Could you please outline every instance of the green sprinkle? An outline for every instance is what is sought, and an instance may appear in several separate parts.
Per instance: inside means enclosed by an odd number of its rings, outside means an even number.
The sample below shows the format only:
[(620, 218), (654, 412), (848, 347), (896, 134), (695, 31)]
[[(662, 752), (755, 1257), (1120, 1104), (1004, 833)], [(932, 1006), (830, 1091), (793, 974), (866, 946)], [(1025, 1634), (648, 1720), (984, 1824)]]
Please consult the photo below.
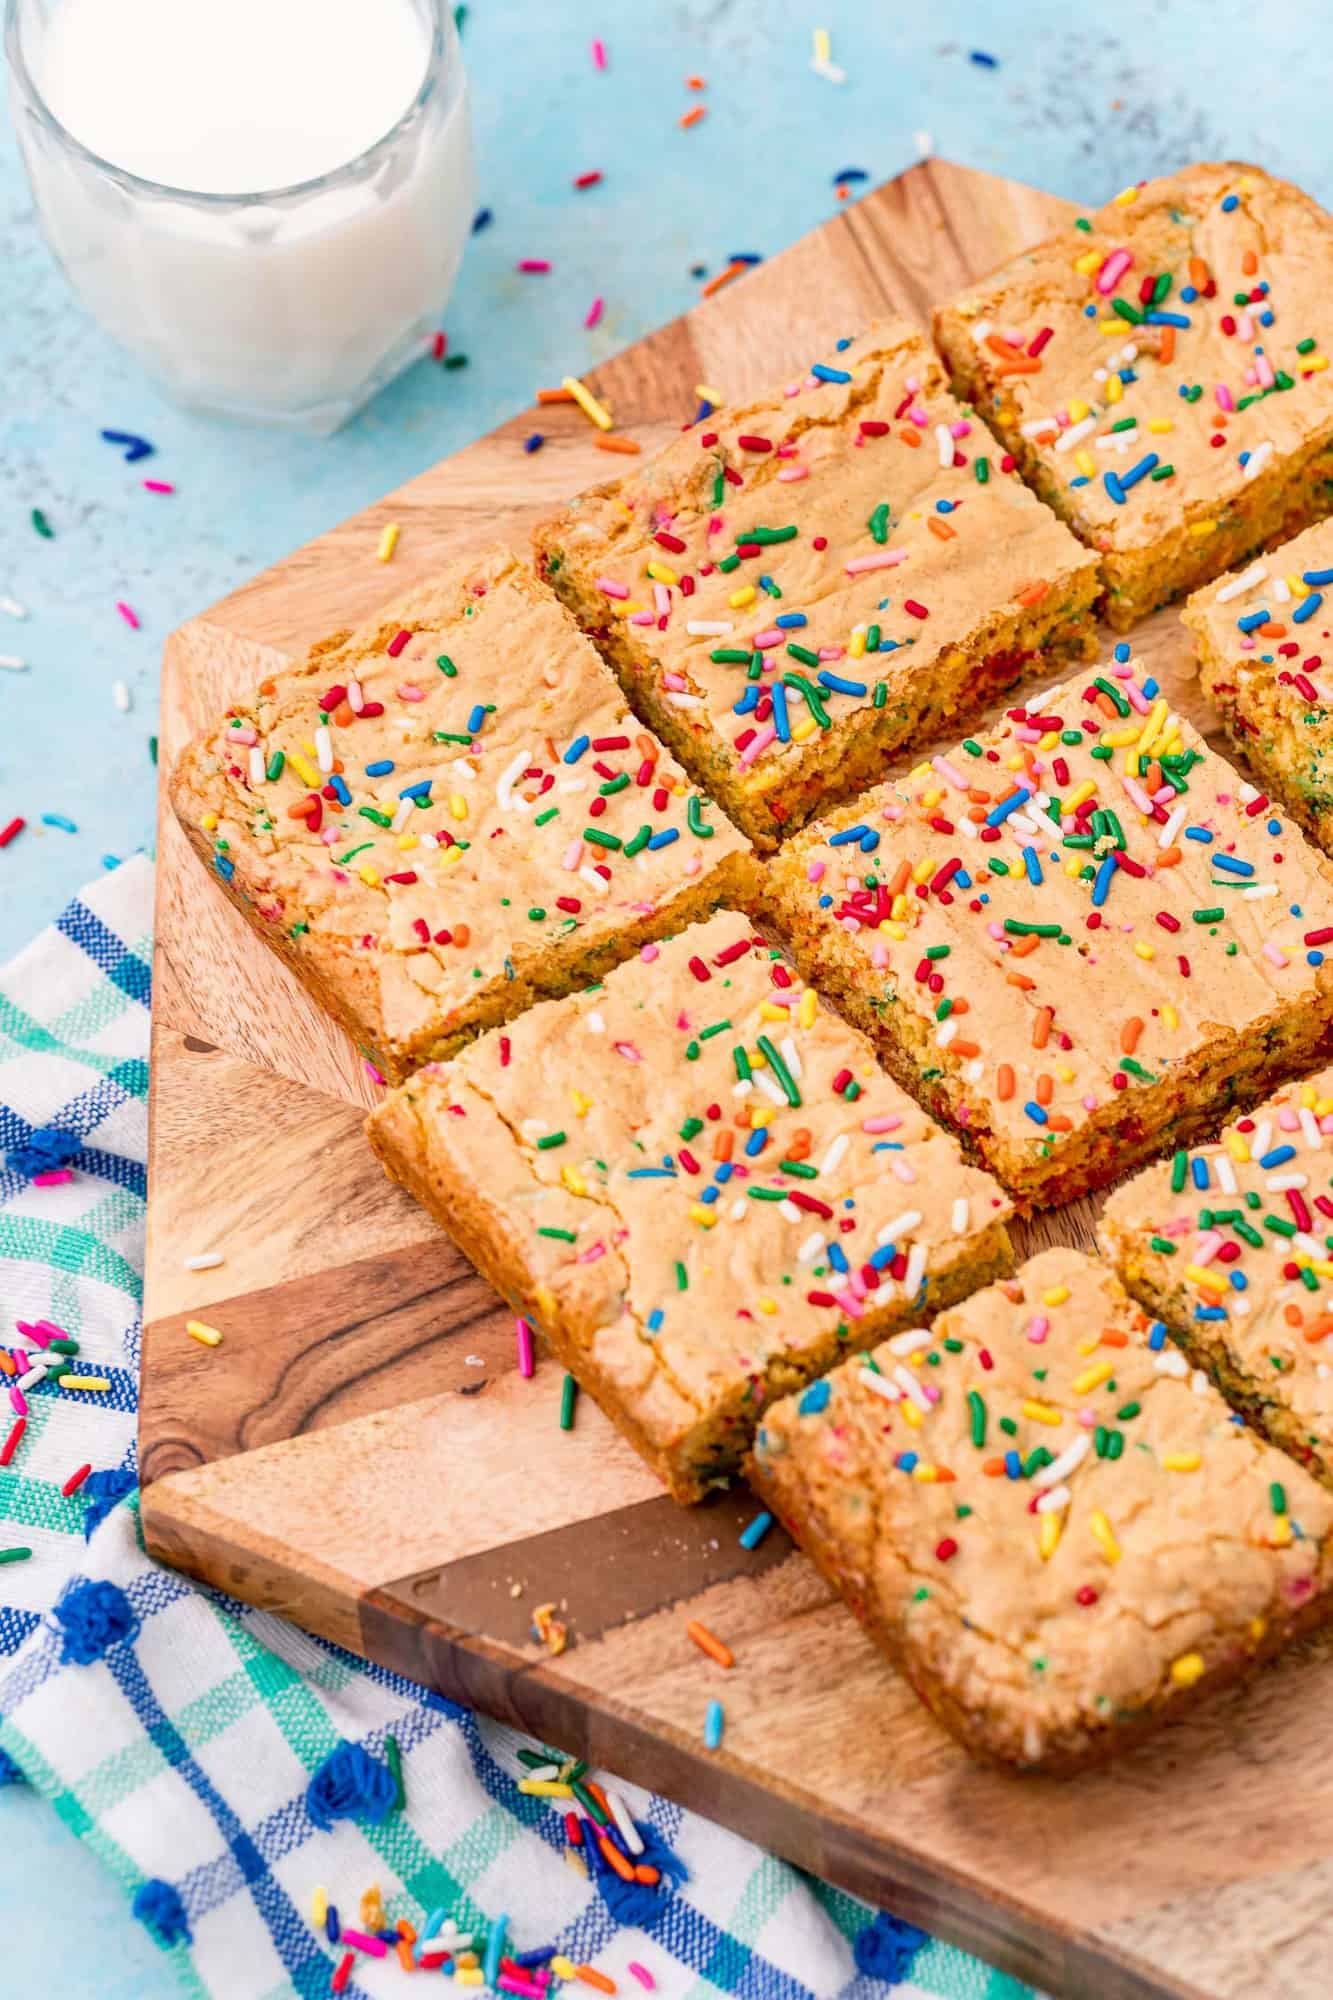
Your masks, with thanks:
[(552, 1226), (540, 1226), (536, 1233), (540, 1236), (572, 1244), (576, 1242), (576, 1234), (572, 1231)]
[(1139, 1415), (1141, 1411), (1141, 1403), (1137, 1401), (1130, 1401), (1117, 1410), (1116, 1417), (1118, 1422), (1130, 1421)]
[(439, 670), (448, 677), (452, 678), (457, 676), (458, 670), (452, 659), (446, 653), (437, 657), (436, 663)]
[(631, 781), (628, 773), (620, 773), (615, 777), (606, 781), (598, 788), (600, 796), (612, 796), (629, 786)]
[(865, 652), (874, 653), (879, 650), (881, 637), (881, 626), (877, 623), (873, 623), (868, 626), (865, 637)]
[(802, 664), (816, 669), (821, 664), (818, 652), (793, 642), (788, 642), (785, 649), (790, 656), (796, 659)]
[(819, 1178), (817, 1168), (806, 1162), (783, 1160), (779, 1163), (779, 1171), (799, 1178), (811, 1180)]
[(1193, 921), (1197, 924), (1210, 924), (1222, 921), (1225, 917), (1225, 909), (1221, 906), (1214, 906), (1195, 910), (1191, 913)]
[(791, 541), (797, 537), (798, 529), (796, 525), (788, 525), (779, 528), (757, 527), (746, 532), (742, 539), (748, 543), (753, 543), (765, 546)]
[(874, 685), (872, 693), (872, 704), (874, 708), (881, 709), (885, 707), (887, 700), (887, 683), (883, 681), (877, 681)]
[(538, 1150), (549, 1150), (561, 1146), (567, 1142), (567, 1134), (563, 1131), (558, 1131), (554, 1133), (543, 1135), (537, 1139), (536, 1146)]
[(405, 1807), (405, 1793), (400, 1748), (393, 1734), (387, 1734), (385, 1740), (385, 1759), (394, 1781), (395, 1788), (394, 1809), (401, 1812)]
[(750, 1199), (771, 1202), (778, 1202), (786, 1199), (784, 1190), (759, 1187), (752, 1187), (747, 1191)]
[(534, 906), (528, 909), (527, 916), (530, 921), (539, 922), (545, 920), (547, 912), (542, 906)]
[(1284, 1487), (1281, 1482), (1275, 1481), (1270, 1484), (1269, 1493), (1271, 1507), (1274, 1514), (1280, 1516), (1285, 1515), (1287, 1511), (1287, 1499)]
[(680, 1292), (688, 1291), (688, 1277), (685, 1263), (676, 1260), (675, 1269), (677, 1287)]
[(703, 817), (704, 808), (708, 801), (700, 794), (690, 794), (687, 804), (687, 821), (690, 832), (700, 839), (713, 838), (714, 828), (707, 824)]
[[(54, 539), (54, 532), (45, 514), (39, 508), (32, 508), (30, 517), (32, 526), (39, 536), (45, 539)], [(31, 1551), (24, 1551), (25, 1556)]]
[(988, 458), (980, 455), (974, 462), (974, 472), (977, 483), (985, 485), (989, 481), (990, 471)]
[(647, 845), (652, 835), (652, 826), (648, 823), (643, 823), (636, 832), (625, 841), (623, 851), (625, 855), (631, 857), (642, 851)]
[(1296, 343), (1296, 351), (1300, 354), (1304, 355), (1313, 351), (1316, 345), (1314, 337), (1307, 337)]
[(732, 553), (718, 561), (717, 567), (720, 572), (730, 573), (739, 568), (741, 559), (739, 555)]
[(1159, 1254), (1173, 1256), (1177, 1253), (1178, 1246), (1172, 1240), (1153, 1235), (1150, 1239), (1150, 1247)]
[(889, 504), (883, 501), (874, 510), (869, 518), (868, 525), (869, 531), (877, 544), (885, 544), (888, 538)]
[(1174, 476), (1175, 470), (1173, 464), (1168, 463), (1157, 466), (1151, 473), (1150, 477), (1153, 482), (1160, 482)]
[(1172, 1194), (1177, 1194), (1183, 1191), (1188, 1171), (1188, 1153), (1183, 1149), (1178, 1149), (1173, 1156), (1170, 1182)]
[(733, 1051), (733, 1058), (738, 1080), (745, 1082), (750, 1080), (752, 1076), (752, 1069), (747, 1053), (744, 1048), (738, 1045)]
[(338, 865), (344, 866), (361, 853), (371, 850), (374, 845), (373, 841), (366, 841), (356, 846), (337, 858)]
[(609, 850), (620, 850), (623, 844), (619, 836), (607, 833), (596, 827), (586, 827), (583, 831), (582, 837), (585, 842)]
[(1058, 937), (1061, 933), (1061, 926), (1056, 923), (1044, 924), (1028, 922), (1010, 918), (1004, 920), (1003, 928), (1006, 934), (1026, 936), (1033, 935), (1044, 938)]
[(32, 1557), (33, 1552), (30, 1546), (13, 1546), (5, 1549), (0, 1549), (0, 1564), (6, 1564), (28, 1560)]
[(566, 1373), (562, 1385), (559, 1423), (562, 1431), (571, 1431), (573, 1427), (576, 1400), (578, 1392), (578, 1385), (573, 1375)]
[(1141, 1080), (1149, 1082), (1156, 1082), (1156, 1077), (1134, 1058), (1122, 1057), (1120, 1068)]
[(1143, 313), (1126, 300), (1118, 296), (1111, 300), (1112, 309), (1119, 316), (1135, 326), (1143, 323)]
[(266, 779), (270, 782), (274, 782), (281, 776), (285, 763), (285, 752), (278, 750), (272, 754), (266, 767)]
[(679, 1136), (682, 1140), (687, 1142), (697, 1136), (704, 1128), (704, 1121), (694, 1115), (686, 1119), (679, 1131)]
[(1110, 699), (1121, 717), (1128, 717), (1131, 711), (1129, 702), (1116, 686), (1104, 676), (1096, 676), (1093, 684)]
[(535, 817), (534, 825), (543, 826), (558, 815), (559, 807), (551, 807)]
[(971, 1425), (971, 1440), (974, 1447), (983, 1448), (986, 1442), (987, 1426), (987, 1412), (984, 1400), (978, 1391), (972, 1390), (967, 1393)]
[(799, 1108), (802, 1103), (801, 1094), (783, 1058), (769, 1037), (761, 1034), (757, 1039), (757, 1046), (772, 1070), (774, 1076), (792, 1108)]
[(748, 649), (728, 648), (716, 648), (710, 652), (711, 663), (748, 665), (751, 656)]

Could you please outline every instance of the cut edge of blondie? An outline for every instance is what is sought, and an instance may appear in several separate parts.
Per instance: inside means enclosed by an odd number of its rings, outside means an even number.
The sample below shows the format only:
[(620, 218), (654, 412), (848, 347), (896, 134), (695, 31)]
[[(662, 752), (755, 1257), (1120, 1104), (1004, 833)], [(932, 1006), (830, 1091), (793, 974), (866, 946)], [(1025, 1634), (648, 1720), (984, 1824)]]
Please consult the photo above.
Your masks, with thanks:
[[(1272, 717), (1273, 741), (1269, 740), (1244, 713), (1234, 697), (1233, 665), (1212, 646), (1205, 606), (1195, 609), (1187, 603), (1181, 617), (1194, 636), (1201, 687), (1215, 708), (1229, 743), (1262, 782), (1264, 788), (1326, 853), (1333, 854), (1333, 798), (1322, 808), (1303, 791), (1296, 774), (1305, 759), (1292, 726), (1281, 717)], [(1290, 745), (1291, 755), (1285, 760), (1281, 753), (1281, 746)]]

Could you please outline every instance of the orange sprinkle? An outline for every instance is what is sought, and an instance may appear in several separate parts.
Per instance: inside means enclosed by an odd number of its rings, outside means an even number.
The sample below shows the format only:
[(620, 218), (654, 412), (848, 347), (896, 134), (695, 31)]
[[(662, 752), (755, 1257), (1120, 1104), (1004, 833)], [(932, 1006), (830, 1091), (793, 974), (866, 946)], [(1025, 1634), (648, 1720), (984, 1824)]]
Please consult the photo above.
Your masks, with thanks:
[(785, 1148), (785, 1157), (797, 1161), (808, 1159), (812, 1146), (812, 1135), (808, 1128), (798, 1128)]
[(996, 1096), (1001, 1101), (1008, 1101), (1013, 1097), (1015, 1089), (1015, 1076), (1012, 1066), (1006, 1063), (1002, 1063), (997, 1066), (996, 1079)]
[(690, 75), (685, 80), (687, 88), (698, 91), (706, 88), (706, 81), (702, 76), (696, 75)]
[(276, 683), (270, 678), (260, 683), (259, 692), (264, 695), (270, 696), (276, 692)]
[(638, 1882), (650, 1886), (656, 1885), (660, 1880), (660, 1871), (653, 1865), (641, 1862), (636, 1865), (634, 1871), (635, 1878)]
[(1128, 1335), (1120, 1328), (1108, 1327), (1103, 1329), (1099, 1337), (1099, 1344), (1119, 1348), (1125, 1348), (1128, 1344)]
[(1025, 957), (1037, 950), (1041, 942), (1040, 937), (1035, 934), (1016, 938), (1012, 941), (1009, 956), (1014, 957)]
[(617, 1990), (615, 1982), (590, 1965), (582, 1964), (575, 1968), (575, 1976), (582, 1982), (605, 1994), (614, 1995)]
[(886, 885), (886, 894), (892, 899), (903, 893), (907, 888), (911, 875), (910, 863), (906, 860), (901, 860), (892, 877)]
[(452, 932), (452, 943), (457, 946), (467, 946), (470, 941), (470, 927), (463, 922), (454, 926)]
[(562, 387), (555, 388), (542, 388), (537, 390), (537, 404), (542, 405), (548, 405), (566, 403), (573, 403), (575, 399), (572, 393)]
[(715, 1135), (712, 1158), (717, 1162), (724, 1163), (730, 1162), (733, 1156), (734, 1140), (733, 1129), (728, 1127), (719, 1130)]
[(991, 1458), (984, 1462), (983, 1471), (986, 1476), (993, 1477), (1006, 1477), (1006, 1466), (1003, 1458)]
[(604, 451), (628, 455), (638, 455), (642, 448), (639, 442), (626, 436), (599, 432), (594, 439), (595, 447)]
[(415, 1970), (412, 1945), (405, 1937), (400, 1936), (395, 1949), (401, 1965), (406, 1972)]
[(1304, 1314), (1298, 1305), (1290, 1303), (1283, 1308), (1283, 1313), (1287, 1324), (1294, 1327), (1302, 1325), (1304, 1320)]
[(605, 1835), (599, 1834), (598, 1839), (599, 1848), (609, 1864), (624, 1881), (632, 1882), (636, 1879), (634, 1866), (624, 1857)]
[(1333, 1332), (1333, 1316), (1324, 1314), (1304, 1330), (1304, 1339), (1312, 1344), (1325, 1338)]
[(728, 1669), (734, 1666), (734, 1656), (729, 1648), (699, 1621), (693, 1620), (686, 1625), (686, 1633), (696, 1646), (721, 1666)]
[(1035, 991), (1036, 982), (1026, 974), (1010, 971), (1006, 976), (1006, 983), (1025, 991)]
[(1265, 638), (1279, 638), (1285, 635), (1286, 627), (1284, 623), (1270, 619), (1257, 629), (1257, 636)]
[(1174, 326), (1168, 325), (1159, 330), (1158, 356), (1159, 364), (1164, 365), (1173, 361), (1176, 341), (1176, 330)]
[(355, 718), (355, 713), (348, 702), (344, 698), (332, 712), (331, 719), (337, 725), (343, 727), (349, 727)]
[(1034, 1023), (1032, 1038), (1032, 1047), (1039, 1049), (1046, 1048), (1053, 1019), (1053, 1009), (1049, 1006), (1044, 1006), (1039, 1010)]
[(996, 363), (991, 371), (998, 379), (1013, 375), (1033, 375), (1042, 371), (1043, 365), (1041, 358), (1015, 354), (1008, 358)]
[(980, 1045), (973, 1041), (957, 1038), (949, 1044), (950, 1052), (965, 1059), (973, 1059), (981, 1053)]
[(993, 352), (1006, 360), (1022, 356), (1022, 349), (993, 331), (986, 335), (985, 344)]
[(17, 1374), (16, 1365), (9, 1354), (3, 1350), (0, 1350), (0, 1369), (6, 1376), (13, 1377)]
[(1032, 606), (1042, 601), (1048, 593), (1050, 586), (1046, 580), (1035, 580), (1021, 586), (1016, 594), (1017, 602), (1024, 606)]
[(1072, 1130), (1072, 1121), (1068, 1116), (1061, 1114), (1054, 1114), (1048, 1117), (1046, 1129), (1052, 1131), (1067, 1131)]
[(1177, 865), (1182, 861), (1182, 850), (1179, 845), (1173, 845), (1160, 851), (1156, 859), (1155, 868), (1159, 870)]
[(1123, 1054), (1132, 1055), (1137, 1047), (1145, 1025), (1143, 1018), (1135, 1016), (1129, 1019), (1123, 1024), (1120, 1033), (1120, 1049)]
[(914, 448), (919, 448), (921, 441), (921, 434), (917, 429), (904, 426), (899, 428), (898, 435), (900, 440)]
[(931, 515), (928, 519), (928, 529), (940, 540), (957, 539), (956, 531), (951, 527), (939, 516)]
[(1247, 275), (1253, 275), (1257, 272), (1258, 266), (1257, 255), (1253, 249), (1245, 249), (1242, 258), (1242, 270)]
[(1054, 1082), (1049, 1073), (1043, 1072), (1037, 1075), (1035, 1082), (1034, 1092), (1037, 1103), (1044, 1106), (1053, 1102)]
[(703, 119), (706, 114), (706, 107), (701, 104), (697, 104), (679, 118), (679, 127), (687, 129), (695, 125)]
[[(730, 264), (705, 283), (701, 290), (701, 296), (707, 298), (712, 296), (729, 282), (748, 268), (745, 264), (737, 261)], [(703, 107), (698, 107), (701, 117)]]
[(954, 1000), (952, 1008), (952, 1016), (956, 1017), (970, 1012), (970, 1001), (965, 997), (959, 997)]
[(1210, 274), (1207, 264), (1200, 258), (1192, 255), (1189, 260), (1189, 269), (1190, 281), (1196, 290), (1203, 291), (1210, 281)]

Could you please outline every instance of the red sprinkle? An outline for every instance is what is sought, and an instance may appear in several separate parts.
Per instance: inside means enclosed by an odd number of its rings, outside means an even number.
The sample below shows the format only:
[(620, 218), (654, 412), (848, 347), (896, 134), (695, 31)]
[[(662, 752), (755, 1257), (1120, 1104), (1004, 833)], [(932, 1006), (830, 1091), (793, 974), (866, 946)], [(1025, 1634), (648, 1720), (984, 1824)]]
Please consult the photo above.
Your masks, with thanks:
[(768, 452), (773, 450), (772, 440), (750, 434), (739, 434), (736, 440), (738, 447), (744, 450), (756, 452)]
[(913, 599), (904, 599), (904, 608), (909, 614), (921, 620), (925, 620), (929, 615), (928, 609)]
[(958, 1551), (958, 1543), (953, 1537), (945, 1537), (937, 1544), (935, 1552), (937, 1559), (943, 1562), (950, 1560)]
[(71, 1497), (89, 1476), (92, 1470), (91, 1463), (85, 1463), (68, 1477), (61, 1487), (61, 1492), (64, 1497)]
[(8, 1466), (23, 1436), (26, 1426), (26, 1419), (19, 1415), (13, 1424), (0, 1452), (0, 1466)]
[(599, 184), (603, 180), (603, 175), (600, 171), (594, 170), (579, 175), (575, 177), (573, 184), (576, 189), (585, 189)]
[(0, 831), (0, 848), (7, 847), (23, 829), (26, 823), (25, 819), (21, 816), (16, 816), (5, 826)]
[(711, 974), (705, 962), (697, 954), (691, 956), (688, 962), (689, 968), (695, 979), (701, 983), (711, 981)]
[(412, 635), (407, 629), (400, 629), (390, 642), (386, 650), (389, 657), (396, 658), (401, 654), (409, 642)]

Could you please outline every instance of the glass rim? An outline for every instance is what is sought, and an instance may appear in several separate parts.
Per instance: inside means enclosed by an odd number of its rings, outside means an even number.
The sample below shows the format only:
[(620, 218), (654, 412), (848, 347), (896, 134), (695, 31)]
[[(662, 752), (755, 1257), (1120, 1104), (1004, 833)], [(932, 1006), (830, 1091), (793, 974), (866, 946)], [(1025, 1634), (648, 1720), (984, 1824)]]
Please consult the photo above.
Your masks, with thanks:
[(424, 0), (432, 23), (425, 73), (415, 95), (390, 127), (360, 153), (319, 175), (285, 185), (238, 192), (197, 190), (157, 181), (108, 160), (78, 139), (50, 108), (25, 57), (19, 12), (24, 0), (5, 0), (4, 46), (14, 86), (60, 144), (99, 172), (108, 175), (129, 192), (215, 209), (278, 201), (323, 192), (353, 177), (390, 149), (436, 94), (442, 83), (456, 81), (448, 60), (451, 41), (456, 46), (453, 16), (446, 0)]

